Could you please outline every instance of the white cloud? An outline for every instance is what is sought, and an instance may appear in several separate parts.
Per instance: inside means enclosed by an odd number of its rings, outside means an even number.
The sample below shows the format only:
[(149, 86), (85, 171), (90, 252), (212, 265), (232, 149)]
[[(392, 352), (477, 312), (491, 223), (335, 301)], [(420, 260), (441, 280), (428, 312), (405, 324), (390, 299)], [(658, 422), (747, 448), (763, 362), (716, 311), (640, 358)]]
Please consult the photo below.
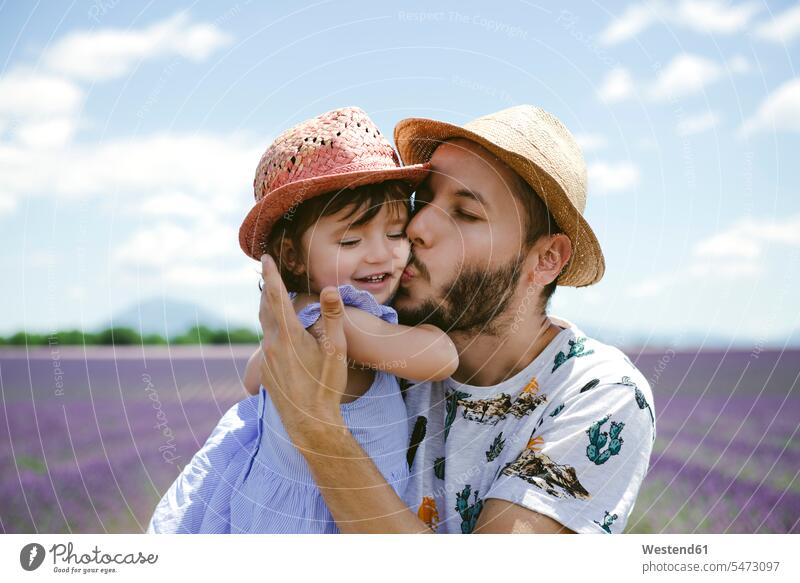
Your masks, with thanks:
[(164, 267), (183, 261), (188, 264), (229, 255), (232, 250), (238, 250), (238, 230), (231, 224), (227, 224), (212, 216), (208, 216), (197, 221), (189, 228), (171, 222), (163, 221), (152, 224), (147, 224), (114, 251), (113, 261), (141, 267)]
[(17, 205), (16, 200), (10, 196), (5, 194), (0, 191), (0, 218), (4, 215), (9, 214), (14, 211)]
[(750, 218), (741, 219), (723, 231), (699, 241), (692, 252), (697, 257), (715, 259), (726, 258), (755, 259), (760, 258), (765, 244), (776, 243), (791, 246), (800, 246), (800, 214), (782, 219), (765, 219), (757, 220)]
[(743, 123), (739, 130), (739, 136), (746, 136), (759, 131), (789, 131), (800, 132), (800, 77), (787, 81), (775, 90), (763, 100), (755, 114)]
[(696, 256), (707, 258), (724, 258), (755, 259), (760, 255), (761, 246), (758, 240), (748, 236), (749, 229), (743, 229), (739, 225), (697, 242), (693, 252)]
[(674, 282), (674, 276), (670, 275), (663, 276), (657, 276), (646, 279), (633, 285), (628, 292), (628, 296), (634, 298), (643, 298), (657, 296)]
[[(732, 74), (744, 74), (751, 70), (750, 62), (744, 57), (738, 54), (721, 64), (704, 57), (688, 53), (681, 53), (674, 56), (670, 61), (650, 83), (646, 85), (646, 96), (653, 101), (664, 101), (692, 94), (701, 91), (706, 87), (720, 80), (726, 71)], [(633, 96), (637, 87), (645, 86), (645, 83), (635, 81), (625, 67), (617, 67), (607, 74), (597, 92), (601, 101), (608, 103), (622, 101)]]
[(675, 23), (681, 23), (699, 32), (711, 33), (732, 34), (744, 29), (748, 24), (754, 15), (762, 9), (756, 2), (747, 2), (736, 5), (718, 0), (683, 0), (679, 5), (675, 14)]
[(211, 53), (229, 42), (230, 38), (213, 24), (205, 23), (191, 23), (187, 12), (180, 12), (171, 17), (140, 30), (111, 29), (74, 32), (62, 38), (46, 51), (44, 61), (50, 69), (72, 77), (93, 81), (124, 76), (143, 59), (167, 56), (179, 56), (198, 61), (207, 58)]
[(43, 195), (62, 198), (107, 197), (117, 194), (139, 201), (142, 197), (180, 192), (207, 200), (214, 200), (220, 209), (234, 210), (251, 203), (252, 176), (263, 148), (239, 135), (187, 134), (162, 133), (130, 139), (116, 139), (96, 144), (74, 144), (68, 149), (56, 151), (0, 144), (0, 191), (16, 198)]
[(653, 22), (659, 18), (660, 5), (653, 2), (629, 5), (621, 15), (614, 18), (610, 24), (602, 31), (599, 38), (601, 43), (607, 45), (613, 45), (633, 38), (650, 26)]
[(631, 288), (627, 295), (635, 298), (650, 297), (660, 294), (672, 286), (685, 281), (684, 274), (697, 278), (721, 278), (729, 280), (752, 278), (764, 274), (764, 251), (768, 244), (800, 247), (800, 214), (782, 219), (763, 219), (743, 218), (719, 232), (704, 238), (697, 242), (692, 250), (690, 262), (675, 273), (657, 275), (645, 280)]
[(597, 92), (598, 97), (604, 102), (609, 103), (621, 101), (631, 97), (634, 93), (634, 85), (633, 80), (628, 70), (622, 67), (617, 67), (610, 71), (606, 76)]
[(207, 201), (182, 193), (166, 193), (147, 197), (142, 202), (137, 201), (126, 209), (130, 213), (159, 217), (179, 217), (198, 218), (215, 211), (225, 210), (218, 208), (218, 200)]
[(631, 4), (600, 33), (599, 37), (601, 44), (610, 45), (617, 44), (634, 38), (652, 25), (658, 23), (676, 27), (685, 28), (701, 33), (732, 34), (744, 30), (752, 19), (762, 8), (755, 2), (746, 2), (735, 5), (721, 0), (683, 0), (679, 3), (652, 0), (636, 4)]
[(61, 116), (74, 113), (81, 105), (84, 95), (83, 90), (71, 81), (62, 77), (36, 72), (19, 67), (0, 77), (0, 117), (13, 120), (40, 118), (44, 116)]
[(719, 114), (715, 112), (711, 111), (688, 117), (682, 120), (677, 124), (676, 131), (679, 136), (685, 137), (698, 134), (709, 130), (715, 127), (719, 124), (720, 118)]
[(582, 151), (585, 152), (598, 150), (606, 148), (608, 144), (607, 140), (603, 135), (597, 134), (576, 134), (575, 138)]
[(64, 146), (71, 141), (76, 129), (76, 123), (75, 119), (68, 117), (61, 117), (40, 121), (33, 121), (22, 124), (16, 129), (16, 136), (23, 145), (36, 149), (60, 148)]
[[(78, 114), (84, 99), (84, 89), (68, 78), (106, 79), (123, 74), (142, 59), (172, 54), (198, 60), (205, 58), (229, 39), (215, 25), (191, 22), (185, 11), (140, 30), (76, 31), (57, 41), (46, 50), (43, 60), (52, 72), (44, 73), (19, 66), (0, 78), (0, 128), (13, 139), (0, 140), (0, 190), (3, 194), (2, 210), (6, 213), (16, 206), (16, 201), (26, 196), (87, 197), (120, 194), (140, 197), (175, 192), (212, 202), (213, 210), (225, 212), (242, 206), (241, 195), (249, 190), (248, 183), (263, 146), (253, 144), (241, 136), (163, 133), (129, 139), (115, 138), (103, 143), (74, 143), (73, 138), (79, 126)], [(165, 205), (176, 202), (171, 198), (160, 206), (151, 201), (147, 209), (152, 214), (170, 214)]]
[(589, 188), (590, 192), (600, 194), (610, 194), (629, 190), (639, 185), (640, 173), (637, 167), (629, 161), (623, 161), (615, 163), (601, 162), (591, 163), (588, 168), (588, 172)]
[(730, 59), (727, 64), (730, 71), (734, 73), (741, 74), (747, 73), (751, 70), (751, 66), (749, 61), (745, 57), (738, 55)]
[(779, 43), (783, 43), (787, 44), (793, 41), (800, 36), (800, 5), (796, 5), (775, 16), (771, 19), (761, 24), (757, 27), (755, 32), (756, 36), (764, 40)]
[[(242, 252), (242, 257), (239, 262), (250, 262), (248, 265), (235, 269), (224, 267), (217, 268), (192, 264), (173, 265), (167, 268), (162, 274), (167, 283), (177, 285), (186, 285), (208, 287), (240, 287), (251, 283), (254, 293), (258, 292), (256, 286), (259, 279), (260, 267), (253, 261), (246, 258)], [(257, 311), (247, 315), (257, 319)]]
[(765, 219), (757, 220), (750, 218), (741, 219), (722, 231), (699, 241), (693, 249), (693, 257), (692, 272), (697, 275), (717, 275), (727, 277), (749, 276), (761, 273), (761, 260), (765, 247), (769, 244), (780, 244), (788, 246), (800, 246), (800, 214), (782, 219)]
[(721, 69), (718, 64), (704, 57), (683, 53), (676, 56), (657, 77), (650, 87), (648, 96), (657, 101), (675, 98), (700, 91), (706, 86), (718, 80), (721, 75)]
[(181, 226), (171, 222), (162, 221), (140, 227), (135, 233), (113, 250), (111, 260), (114, 270), (132, 277), (139, 277), (142, 271), (148, 275), (159, 274), (169, 285), (213, 287), (236, 287), (249, 282), (254, 284), (258, 281), (257, 264), (240, 250), (238, 243), (238, 220), (223, 221), (213, 215), (206, 215), (198, 218), (191, 226)]
[(735, 279), (746, 278), (751, 278), (763, 273), (763, 267), (755, 262), (747, 261), (729, 261), (727, 262), (717, 262), (695, 263), (689, 266), (688, 274), (697, 277)]

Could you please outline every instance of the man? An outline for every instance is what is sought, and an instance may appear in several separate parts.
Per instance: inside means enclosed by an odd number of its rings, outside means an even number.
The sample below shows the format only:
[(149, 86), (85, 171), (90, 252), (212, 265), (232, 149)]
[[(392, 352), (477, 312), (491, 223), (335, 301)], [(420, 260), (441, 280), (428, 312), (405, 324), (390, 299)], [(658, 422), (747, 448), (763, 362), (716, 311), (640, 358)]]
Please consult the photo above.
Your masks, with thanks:
[(586, 168), (575, 139), (555, 117), (533, 106), (519, 106), (474, 120), (463, 127), (430, 120), (410, 119), (399, 122), (394, 136), (405, 164), (431, 161), (432, 174), (417, 191), (415, 212), (407, 228), (414, 255), (394, 304), (403, 323), (431, 322), (447, 332), (459, 350), (460, 364), (454, 376), (446, 381), (420, 383), (404, 390), (411, 436), (407, 456), (411, 476), (402, 501), (349, 433), (339, 413), (339, 399), (346, 375), (342, 305), (334, 288), (324, 290), (321, 298), (325, 335), (317, 342), (297, 322), (273, 262), (263, 256), (265, 285), (260, 316), (264, 333), (264, 382), (295, 445), (301, 450), (341, 532), (474, 533), (622, 532), (647, 469), (655, 433), (652, 395), (646, 380), (621, 351), (587, 337), (573, 324), (546, 314), (547, 302), (556, 285), (584, 286), (597, 282), (604, 273), (604, 258), (593, 232), (582, 216), (586, 198)]

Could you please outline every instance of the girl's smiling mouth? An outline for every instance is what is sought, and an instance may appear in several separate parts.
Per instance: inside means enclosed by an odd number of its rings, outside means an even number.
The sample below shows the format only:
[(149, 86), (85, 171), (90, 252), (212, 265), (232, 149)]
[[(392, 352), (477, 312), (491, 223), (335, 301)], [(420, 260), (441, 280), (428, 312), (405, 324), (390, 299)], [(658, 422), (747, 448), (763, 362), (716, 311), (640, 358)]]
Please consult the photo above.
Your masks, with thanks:
[(353, 280), (357, 283), (359, 287), (367, 290), (373, 292), (382, 290), (391, 283), (394, 278), (390, 272), (378, 272), (362, 277), (354, 277)]

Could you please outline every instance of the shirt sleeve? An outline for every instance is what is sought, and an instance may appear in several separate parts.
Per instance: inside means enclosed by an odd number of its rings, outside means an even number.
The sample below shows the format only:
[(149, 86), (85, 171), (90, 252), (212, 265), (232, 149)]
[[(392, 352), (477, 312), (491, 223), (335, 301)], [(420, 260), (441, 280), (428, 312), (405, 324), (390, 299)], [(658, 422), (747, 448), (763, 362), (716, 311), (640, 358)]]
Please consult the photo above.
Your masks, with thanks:
[(541, 420), (524, 427), (515, 436), (508, 463), (501, 467), (486, 497), (506, 500), (552, 518), (577, 533), (621, 533), (626, 525), (648, 467), (655, 433), (655, 424), (651, 405), (642, 395), (651, 393), (645, 381), (640, 379), (646, 388), (644, 393), (633, 383), (595, 383), (590, 390), (571, 390), (563, 399), (550, 402)]
[[(389, 323), (394, 324), (398, 323), (397, 313), (392, 307), (378, 303), (374, 296), (368, 291), (364, 290), (360, 290), (348, 284), (337, 287), (342, 298), (344, 305), (356, 307), (384, 320)], [(298, 318), (305, 329), (315, 323), (319, 318), (321, 314), (320, 302), (306, 305), (298, 314)], [(293, 298), (294, 294), (290, 293), (290, 297)]]

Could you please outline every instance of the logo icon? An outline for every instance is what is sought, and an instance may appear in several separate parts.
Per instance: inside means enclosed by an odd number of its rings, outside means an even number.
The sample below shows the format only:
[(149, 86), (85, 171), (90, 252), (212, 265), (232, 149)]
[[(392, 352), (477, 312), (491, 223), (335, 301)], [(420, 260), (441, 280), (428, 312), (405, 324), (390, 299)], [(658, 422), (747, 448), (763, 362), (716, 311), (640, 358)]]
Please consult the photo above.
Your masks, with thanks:
[(33, 571), (40, 567), (44, 560), (45, 556), (45, 550), (43, 546), (37, 543), (29, 543), (23, 547), (20, 553), (20, 563), (23, 569), (27, 571)]

